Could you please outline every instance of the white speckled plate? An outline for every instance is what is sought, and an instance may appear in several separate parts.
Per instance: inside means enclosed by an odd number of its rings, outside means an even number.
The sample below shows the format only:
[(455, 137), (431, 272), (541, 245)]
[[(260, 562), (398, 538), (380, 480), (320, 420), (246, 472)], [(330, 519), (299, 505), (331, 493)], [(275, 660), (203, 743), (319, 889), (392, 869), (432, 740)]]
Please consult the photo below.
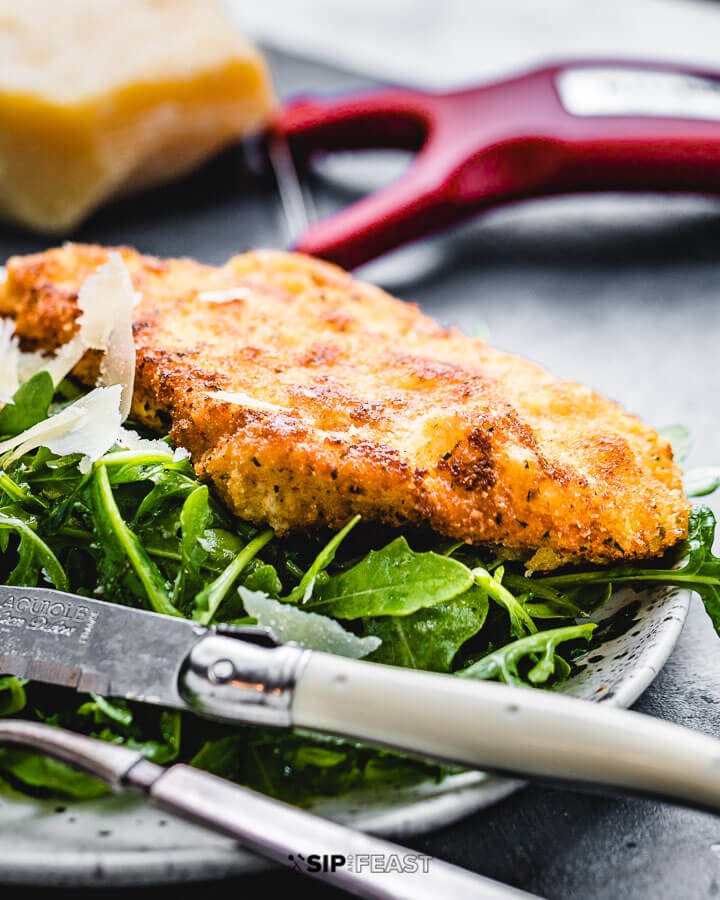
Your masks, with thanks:
[[(263, 870), (271, 864), (226, 839), (157, 811), (136, 797), (120, 795), (80, 804), (29, 800), (21, 795), (1, 794), (0, 799), (0, 882), (52, 886), (123, 886), (223, 878)], [(585, 668), (564, 687), (567, 693), (628, 708), (657, 675), (676, 643), (689, 609), (690, 592), (661, 589), (641, 594), (618, 592), (602, 616), (639, 600), (639, 607), (627, 631), (585, 655)], [(358, 828), (396, 840), (432, 830), (492, 804), (521, 786), (522, 782), (472, 772), (450, 777), (440, 784), (433, 782), (376, 793), (365, 791), (317, 804), (314, 811)]]

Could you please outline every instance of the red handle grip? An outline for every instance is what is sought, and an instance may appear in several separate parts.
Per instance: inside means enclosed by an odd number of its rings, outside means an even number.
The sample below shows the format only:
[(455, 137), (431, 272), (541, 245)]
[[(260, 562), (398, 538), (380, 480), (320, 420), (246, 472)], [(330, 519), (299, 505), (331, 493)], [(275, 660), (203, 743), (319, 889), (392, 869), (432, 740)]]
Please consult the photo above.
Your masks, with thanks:
[[(391, 186), (308, 228), (296, 248), (351, 269), (399, 246), (466, 219), (480, 211), (502, 203), (540, 195), (609, 190), (651, 190), (713, 193), (720, 190), (720, 75), (672, 67), (623, 62), (587, 62), (553, 65), (504, 81), (453, 93), (435, 94), (401, 90), (368, 92), (336, 101), (304, 100), (287, 108), (276, 125), (301, 157), (323, 150), (392, 147), (420, 150), (407, 174)], [(650, 112), (593, 113), (591, 96), (587, 113), (569, 110), (560, 93), (559, 80), (569, 72), (602, 72), (608, 68), (655, 79), (655, 91), (667, 90), (666, 75), (678, 76), (677, 86), (695, 90), (718, 91), (716, 120), (706, 101), (699, 114), (661, 97), (619, 98), (631, 111), (634, 103), (645, 103)], [(641, 94), (653, 85), (640, 83)], [(672, 108), (672, 114), (663, 113), (663, 105)]]
[(320, 149), (324, 151), (362, 149), (375, 147), (419, 150), (433, 126), (432, 105), (427, 94), (402, 89), (353, 94), (342, 97), (314, 97), (298, 98), (284, 109), (275, 123), (275, 131), (284, 135), (298, 156), (308, 156)]

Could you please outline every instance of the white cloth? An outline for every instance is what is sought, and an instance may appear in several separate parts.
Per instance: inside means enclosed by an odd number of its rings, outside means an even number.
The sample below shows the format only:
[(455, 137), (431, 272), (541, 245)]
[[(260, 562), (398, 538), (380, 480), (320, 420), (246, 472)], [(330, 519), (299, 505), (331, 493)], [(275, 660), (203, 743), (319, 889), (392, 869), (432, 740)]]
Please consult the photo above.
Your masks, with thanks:
[(437, 89), (467, 85), (560, 58), (626, 58), (694, 64), (720, 70), (720, 6), (703, 0), (495, 0), (264, 0), (252, 4), (245, 0), (223, 0), (244, 32), (257, 41), (304, 56), (331, 63), (380, 79)]

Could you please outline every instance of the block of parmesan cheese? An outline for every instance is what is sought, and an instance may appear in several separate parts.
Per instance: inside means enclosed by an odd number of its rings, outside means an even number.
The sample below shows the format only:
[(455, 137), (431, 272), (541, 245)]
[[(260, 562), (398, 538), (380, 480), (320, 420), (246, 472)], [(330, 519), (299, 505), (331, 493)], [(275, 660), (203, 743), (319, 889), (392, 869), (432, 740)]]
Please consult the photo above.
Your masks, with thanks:
[(0, 0), (0, 217), (40, 232), (58, 233), (70, 229), (112, 196), (162, 183), (183, 174), (230, 143), (265, 128), (275, 103), (268, 67), (261, 52), (244, 37), (215, 0), (29, 0)]

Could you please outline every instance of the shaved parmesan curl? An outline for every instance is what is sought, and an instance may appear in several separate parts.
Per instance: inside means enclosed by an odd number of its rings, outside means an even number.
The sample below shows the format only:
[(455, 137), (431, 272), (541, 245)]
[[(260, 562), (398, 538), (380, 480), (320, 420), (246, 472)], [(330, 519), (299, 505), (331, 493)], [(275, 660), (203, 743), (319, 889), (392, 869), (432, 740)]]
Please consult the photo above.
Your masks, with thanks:
[(123, 422), (130, 413), (134, 383), (136, 355), (132, 329), (132, 312), (139, 298), (133, 287), (129, 273), (119, 253), (113, 252), (105, 263), (84, 281), (78, 296), (78, 306), (83, 312), (80, 334), (87, 349), (99, 349), (104, 351), (100, 374), (100, 384), (104, 386), (121, 385), (120, 413)]
[(89, 471), (93, 463), (103, 455), (116, 443), (121, 427), (120, 403), (121, 399), (121, 386), (115, 385), (107, 388), (97, 388), (55, 414), (19, 434), (0, 443), (0, 455), (9, 454), (3, 461), (4, 468), (25, 454), (41, 446), (58, 455), (82, 454), (79, 469), (85, 473)]
[[(121, 388), (120, 414), (124, 422), (130, 412), (135, 374), (135, 349), (132, 330), (132, 311), (139, 298), (133, 287), (129, 273), (119, 253), (113, 252), (105, 263), (84, 280), (78, 294), (78, 307), (81, 313), (78, 334), (67, 343), (61, 346), (52, 357), (39, 352), (21, 354), (17, 366), (19, 382), (25, 381), (41, 370), (49, 371), (55, 386), (74, 368), (88, 350), (101, 350), (104, 354), (100, 372), (99, 385), (107, 387), (118, 384)], [(0, 392), (3, 383), (0, 371)]]

